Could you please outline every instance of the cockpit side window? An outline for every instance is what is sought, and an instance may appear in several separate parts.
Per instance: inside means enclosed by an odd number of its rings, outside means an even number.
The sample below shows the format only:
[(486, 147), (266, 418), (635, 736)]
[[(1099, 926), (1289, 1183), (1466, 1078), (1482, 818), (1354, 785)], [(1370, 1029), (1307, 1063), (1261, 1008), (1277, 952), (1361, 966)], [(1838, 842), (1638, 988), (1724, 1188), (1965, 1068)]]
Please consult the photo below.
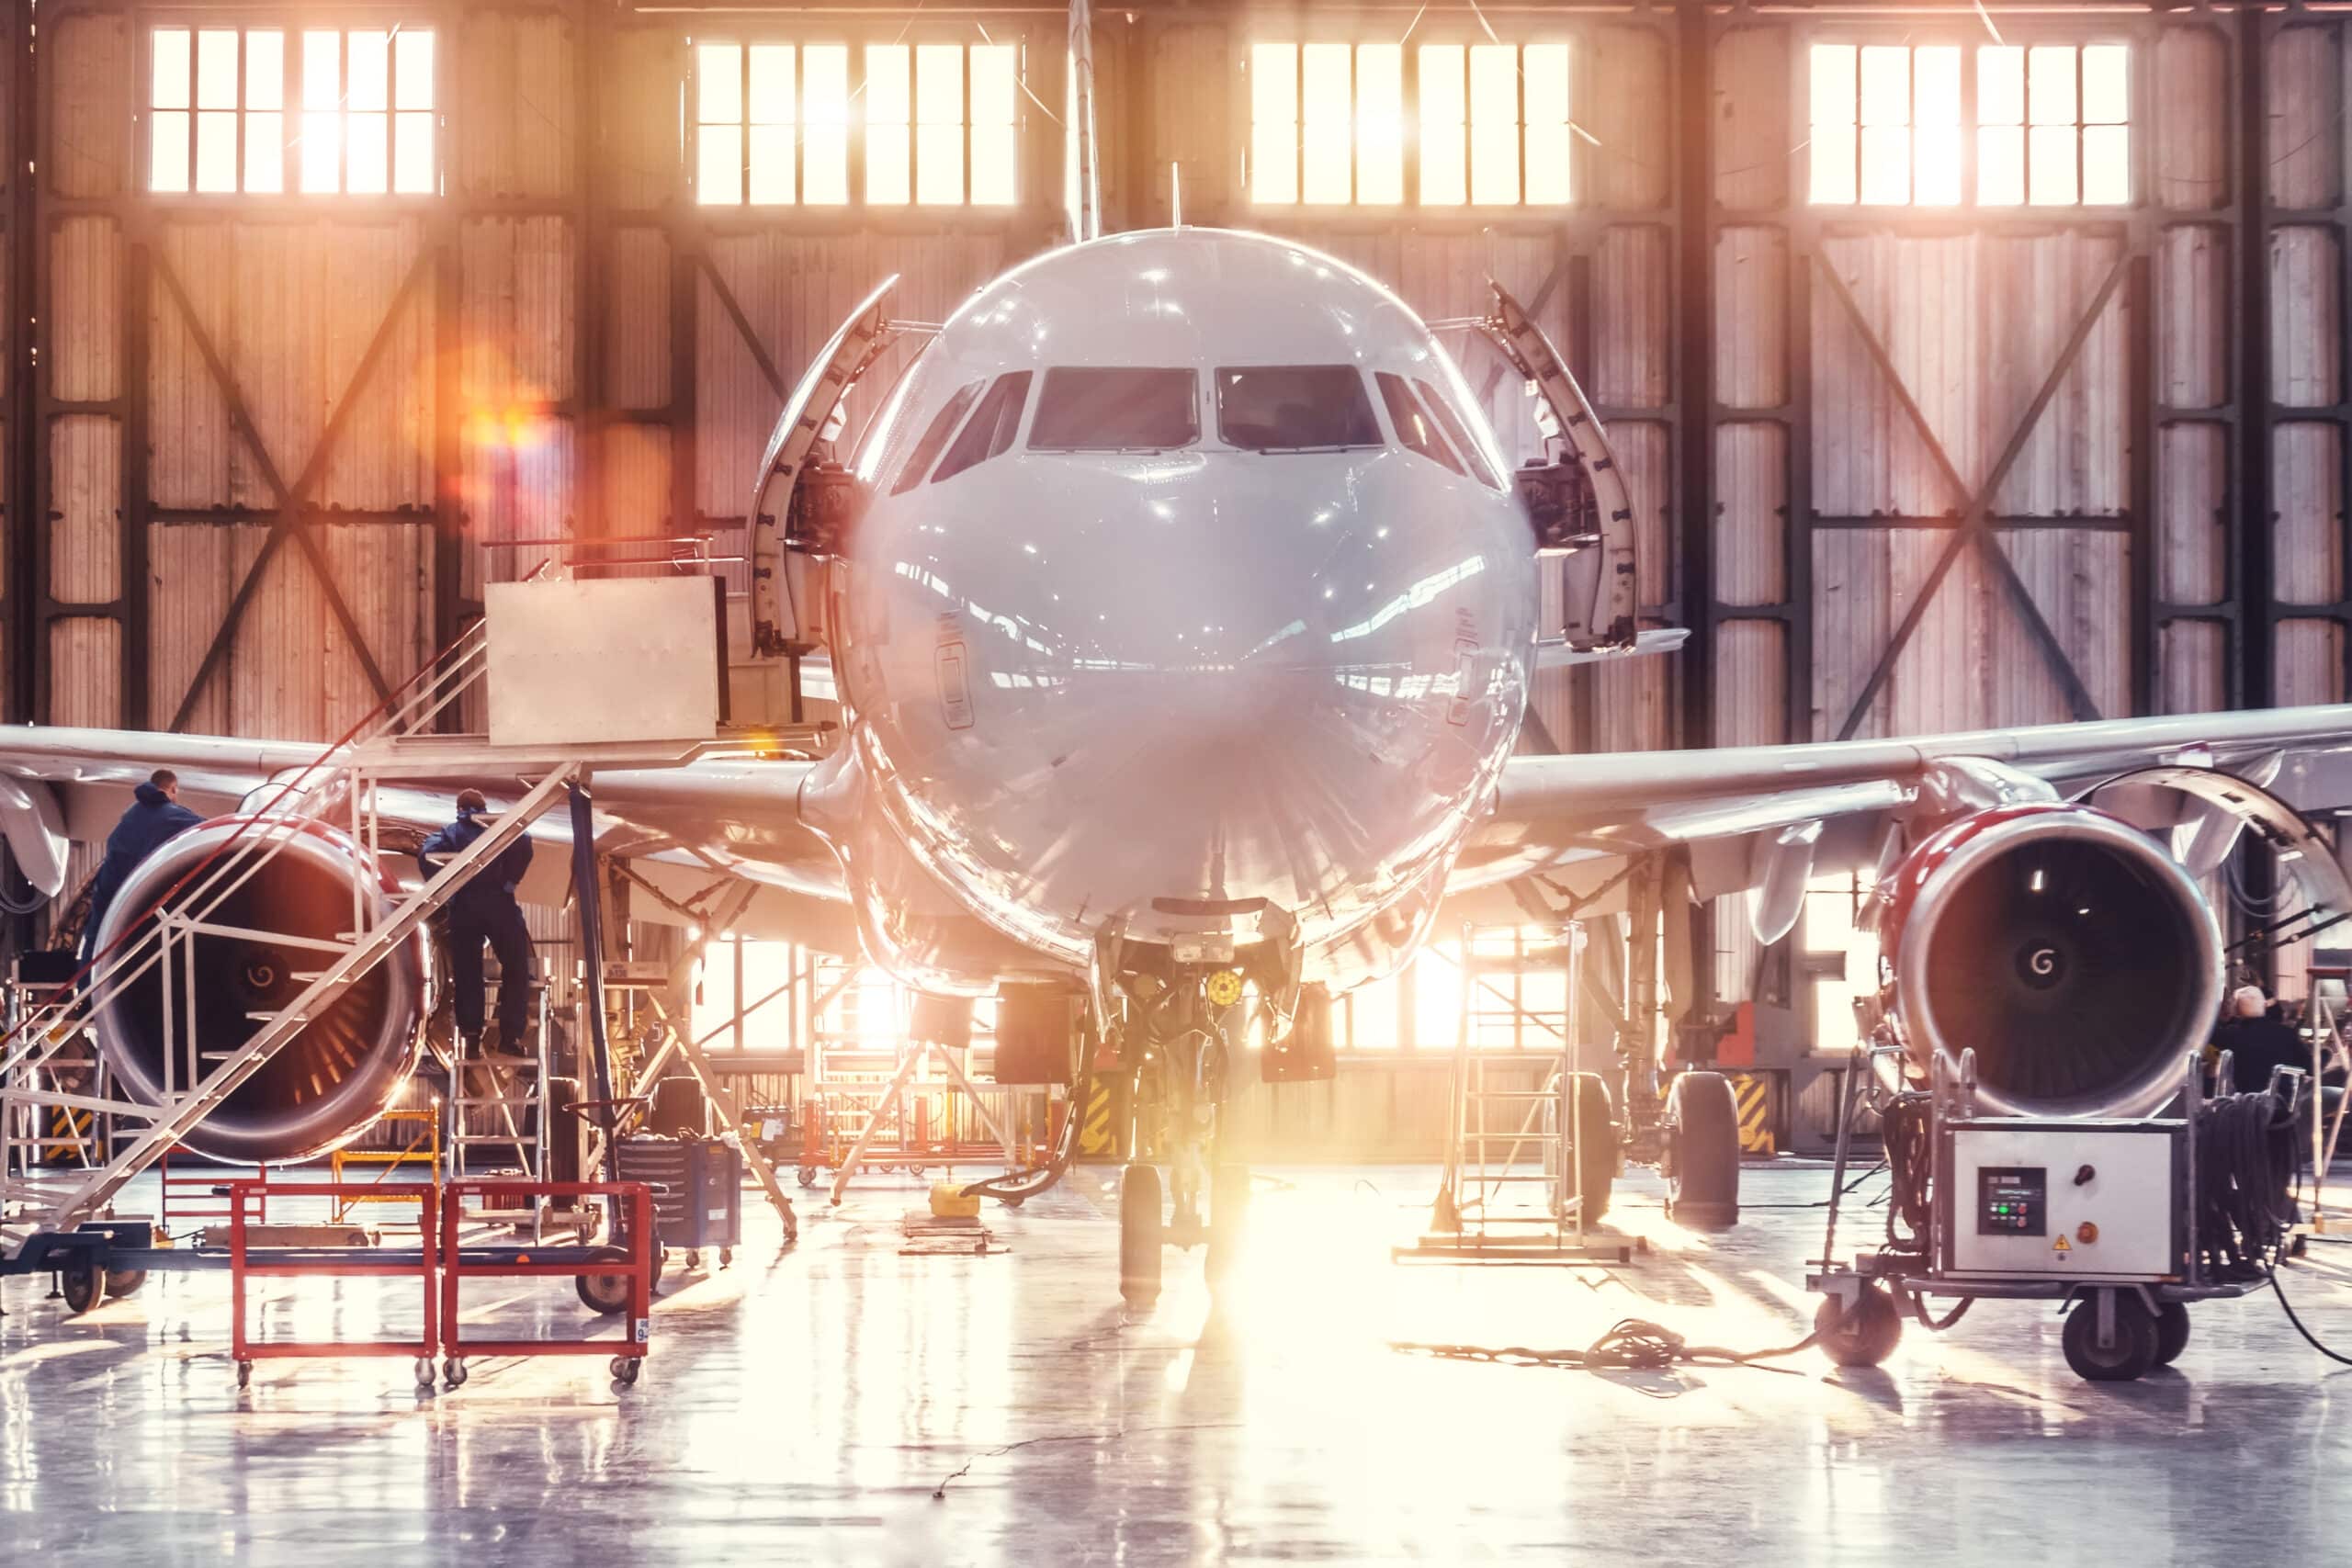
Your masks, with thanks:
[(1046, 370), (1027, 445), (1032, 451), (1080, 452), (1158, 452), (1193, 445), (1201, 435), (1195, 372), (1192, 367), (1057, 367)]
[(1219, 367), (1216, 372), (1219, 437), (1230, 446), (1262, 453), (1295, 453), (1380, 447), (1384, 442), (1360, 373), (1352, 365)]
[(933, 483), (943, 481), (1010, 449), (1017, 431), (1032, 378), (1030, 371), (1008, 373), (998, 378), (933, 475)]
[(1430, 417), (1425, 412), (1403, 378), (1389, 372), (1376, 372), (1376, 381), (1399, 441), (1405, 447), (1460, 475), (1466, 472)]
[(1429, 382), (1417, 379), (1414, 383), (1421, 400), (1434, 418), (1447, 438), (1478, 480), (1489, 488), (1500, 490), (1503, 486), (1454, 407)]
[(896, 496), (910, 490), (922, 481), (985, 383), (977, 379), (959, 389), (940, 411), (912, 449), (907, 460), (891, 485), (889, 493)]

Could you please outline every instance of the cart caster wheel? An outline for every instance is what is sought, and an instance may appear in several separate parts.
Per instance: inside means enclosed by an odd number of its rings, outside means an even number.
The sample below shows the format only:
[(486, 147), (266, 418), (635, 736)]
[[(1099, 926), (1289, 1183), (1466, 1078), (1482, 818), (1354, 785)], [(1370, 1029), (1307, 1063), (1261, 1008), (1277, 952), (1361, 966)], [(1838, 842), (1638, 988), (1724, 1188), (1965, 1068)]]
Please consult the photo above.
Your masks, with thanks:
[(433, 1359), (428, 1356), (418, 1358), (414, 1363), (413, 1375), (416, 1387), (419, 1393), (429, 1393), (434, 1389), (435, 1382)]
[(104, 1302), (107, 1292), (107, 1272), (92, 1264), (83, 1263), (64, 1267), (58, 1277), (68, 1313), (77, 1315), (87, 1314)]
[(687, 1249), (684, 1256), (684, 1267), (687, 1271), (698, 1269), (701, 1264), (701, 1255), (698, 1249)]
[(724, 1269), (730, 1267), (732, 1256), (731, 1248), (723, 1247), (719, 1250), (718, 1257), (719, 1268)]
[(640, 1358), (616, 1356), (610, 1360), (609, 1369), (613, 1380), (623, 1386), (634, 1386), (639, 1379)]
[[(625, 1310), (629, 1303), (631, 1280), (628, 1276), (620, 1274), (586, 1274), (577, 1277), (576, 1287), (578, 1297), (585, 1307), (601, 1315), (615, 1315)], [(626, 1257), (616, 1247), (605, 1253), (614, 1262), (626, 1262)]]
[(1892, 1297), (1876, 1286), (1865, 1286), (1851, 1310), (1842, 1308), (1836, 1297), (1826, 1297), (1816, 1311), (1815, 1325), (1816, 1342), (1834, 1363), (1842, 1367), (1876, 1367), (1891, 1356), (1901, 1336), (1902, 1317)]
[(465, 1363), (460, 1359), (453, 1358), (443, 1361), (443, 1380), (447, 1387), (454, 1389), (463, 1385), (468, 1380), (469, 1374)]
[(2062, 1348), (2068, 1364), (2084, 1380), (2093, 1382), (2128, 1382), (2137, 1380), (2157, 1364), (2159, 1343), (2158, 1319), (2150, 1314), (2136, 1292), (2117, 1292), (2114, 1305), (2114, 1342), (2106, 1348), (2098, 1345), (2098, 1302), (2087, 1295), (2067, 1314), (2062, 1335)]
[(812, 1189), (816, 1184), (818, 1173), (816, 1168), (808, 1166), (798, 1167), (796, 1175), (798, 1185), (804, 1189)]
[(249, 1388), (254, 1364), (249, 1360), (242, 1360), (236, 1363), (236, 1379), (237, 1386), (241, 1391)]
[(2163, 1304), (2156, 1320), (2157, 1339), (2155, 1366), (2172, 1366), (2185, 1350), (2190, 1337), (2190, 1322), (2185, 1303), (2169, 1302)]

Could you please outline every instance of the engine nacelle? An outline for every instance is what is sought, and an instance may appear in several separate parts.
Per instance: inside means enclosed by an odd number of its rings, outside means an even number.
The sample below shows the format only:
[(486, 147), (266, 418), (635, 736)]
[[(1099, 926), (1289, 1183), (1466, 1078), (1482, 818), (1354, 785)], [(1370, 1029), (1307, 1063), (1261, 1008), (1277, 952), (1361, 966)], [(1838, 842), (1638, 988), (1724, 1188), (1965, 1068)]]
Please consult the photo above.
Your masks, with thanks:
[[(153, 1103), (190, 1088), (263, 1027), (266, 1017), (292, 1002), (335, 956), (323, 949), (269, 940), (272, 933), (333, 943), (353, 929), (355, 870), (360, 874), (378, 919), (389, 913), (398, 891), (346, 834), (315, 819), (250, 828), (231, 855), (263, 848), (265, 832), (287, 834), (274, 856), (246, 875), (247, 861), (215, 882), (208, 871), (173, 897), (167, 907), (181, 910), (195, 897), (206, 924), (240, 932), (208, 931), (172, 945), (167, 1032), (164, 967), (137, 960), (101, 988), (95, 1021), (98, 1047), (123, 1097)], [(195, 1153), (232, 1162), (279, 1162), (307, 1157), (342, 1145), (387, 1111), (416, 1066), (429, 1009), (427, 942), (422, 929), (323, 1009), (182, 1140)], [(161, 897), (234, 836), (248, 818), (224, 817), (173, 839), (136, 869), (115, 897), (96, 935), (100, 952), (116, 942)], [(235, 887), (214, 905), (220, 886)]]
[(2185, 1055), (2209, 1039), (2220, 1002), (2224, 960), (2215, 916), (2192, 878), (2157, 840), (2110, 814), (2078, 805), (2036, 802), (1981, 811), (1951, 822), (1920, 843), (1879, 887), (1882, 977), (1914, 1071), (1923, 1076), (1937, 1055), (1955, 1066), (1962, 1050), (1974, 1050), (1979, 1103), (2000, 1113), (2039, 1116), (2141, 1116), (2158, 1109), (2179, 1086)]

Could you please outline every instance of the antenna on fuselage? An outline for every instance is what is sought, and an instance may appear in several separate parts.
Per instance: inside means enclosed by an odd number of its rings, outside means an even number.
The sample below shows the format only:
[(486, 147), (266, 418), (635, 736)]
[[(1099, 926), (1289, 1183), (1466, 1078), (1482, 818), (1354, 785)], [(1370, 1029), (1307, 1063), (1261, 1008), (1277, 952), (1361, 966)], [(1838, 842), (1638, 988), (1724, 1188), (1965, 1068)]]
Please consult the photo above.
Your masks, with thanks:
[(1182, 223), (1181, 191), (1181, 162), (1171, 160), (1170, 169), (1171, 176), (1171, 228), (1182, 229)]
[(1069, 0), (1070, 124), (1068, 144), (1071, 168), (1066, 189), (1072, 243), (1083, 243), (1100, 237), (1102, 232), (1093, 87), (1091, 17), (1088, 0)]

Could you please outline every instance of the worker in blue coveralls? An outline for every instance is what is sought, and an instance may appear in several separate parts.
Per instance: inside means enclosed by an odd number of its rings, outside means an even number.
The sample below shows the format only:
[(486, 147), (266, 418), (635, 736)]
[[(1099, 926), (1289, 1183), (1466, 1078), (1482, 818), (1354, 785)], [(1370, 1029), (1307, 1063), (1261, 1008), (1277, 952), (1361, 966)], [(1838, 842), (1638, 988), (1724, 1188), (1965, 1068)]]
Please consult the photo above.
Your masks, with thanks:
[[(451, 953), (453, 1002), (461, 1055), (482, 1059), (525, 1060), (534, 946), (514, 891), (531, 863), (532, 849), (526, 836), (518, 840), (465, 882), (447, 905), (447, 923)], [(487, 830), (485, 798), (478, 790), (465, 789), (457, 797), (457, 819), (427, 839), (416, 854), (418, 865), (428, 879), (439, 872), (434, 857), (458, 854)], [(496, 952), (501, 968), (496, 1052), (484, 1050), (485, 993), (482, 950), (485, 941)]]
[(159, 769), (135, 789), (133, 804), (125, 811), (107, 840), (106, 854), (92, 883), (89, 910), (82, 931), (80, 958), (86, 964), (97, 955), (96, 936), (110, 906), (132, 872), (163, 844), (202, 820), (195, 811), (177, 804), (178, 780), (170, 769)]

